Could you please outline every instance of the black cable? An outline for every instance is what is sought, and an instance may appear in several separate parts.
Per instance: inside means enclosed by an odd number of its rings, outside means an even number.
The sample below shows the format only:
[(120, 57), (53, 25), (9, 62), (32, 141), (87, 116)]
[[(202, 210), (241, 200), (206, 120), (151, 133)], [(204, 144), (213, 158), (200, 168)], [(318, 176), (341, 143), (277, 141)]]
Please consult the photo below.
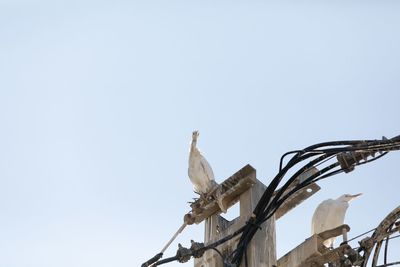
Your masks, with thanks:
[(154, 263), (158, 261), (162, 258), (163, 254), (164, 253), (158, 253), (158, 254), (154, 256), (154, 257), (150, 259), (146, 262), (141, 265), (141, 267), (147, 267)]
[(279, 169), (279, 173), (282, 169), (283, 159), (288, 155), (296, 153), (301, 153), (305, 151), (301, 150), (293, 150), (295, 151), (290, 151), (283, 154), (280, 159)]
[(231, 234), (215, 242), (208, 245), (201, 249), (205, 250), (212, 249), (214, 247), (216, 247), (223, 243), (224, 243), (229, 240), (233, 238), (243, 232), (243, 230), (245, 227), (246, 226), (242, 226), (242, 227), (238, 229), (238, 230)]
[[(278, 204), (275, 208), (262, 222), (262, 223), (269, 219), (276, 211), (278, 209), (279, 209), (282, 204), (292, 195), (299, 190), (310, 185), (311, 184), (323, 179), (327, 178), (338, 173), (343, 172), (343, 169), (338, 169), (322, 176), (312, 180), (306, 181), (298, 185), (293, 189), (286, 195), (281, 199), (279, 200)], [(329, 170), (333, 167), (329, 167), (328, 171)]]
[[(257, 222), (254, 226), (250, 227), (249, 232), (243, 232), (241, 240), (244, 245), (239, 244), (235, 254), (233, 262), (240, 263), (242, 254), (240, 251), (245, 249), (250, 241), (257, 230), (254, 228), (258, 228)], [(279, 189), (282, 190), (278, 192), (275, 197), (272, 204), (275, 204), (276, 202), (291, 183), (293, 181), (288, 181), (283, 188)], [(336, 163), (326, 168), (322, 171), (316, 174), (311, 177), (310, 181), (325, 172), (339, 165), (340, 164)], [(317, 180), (323, 179), (336, 174), (344, 170), (337, 170), (330, 173), (320, 177)], [(295, 175), (293, 175), (294, 179), (299, 175), (305, 171), (311, 164), (305, 166), (298, 171)], [(288, 163), (287, 168), (288, 169), (294, 165), (293, 163), (298, 163), (295, 161), (301, 161), (296, 159), (296, 157), (293, 157), (291, 162)], [(314, 164), (319, 161), (323, 160), (326, 156), (312, 161)], [(269, 208), (265, 211), (263, 215), (267, 215), (272, 205), (269, 205)], [(285, 199), (286, 199), (292, 194), (288, 194), (279, 204), (283, 203)], [(298, 187), (290, 192), (293, 193), (299, 189)], [(346, 151), (344, 150), (336, 150), (335, 152)], [(308, 184), (304, 182), (303, 186), (307, 186)], [(274, 213), (278, 207), (278, 206), (274, 209)], [(313, 156), (315, 155), (309, 155), (306, 157)], [(330, 153), (334, 152), (331, 149)], [(284, 170), (285, 173), (288, 170)], [(265, 220), (260, 219), (263, 221)], [(279, 178), (279, 176), (276, 177)], [(245, 238), (242, 237), (245, 236)]]
[(168, 258), (167, 258), (159, 261), (155, 263), (152, 265), (150, 266), (153, 267), (165, 264), (173, 261), (177, 261), (178, 259), (178, 257), (176, 256)]
[(395, 143), (397, 144), (387, 144), (371, 145), (355, 147), (343, 148), (332, 148), (321, 150), (326, 153), (330, 153), (335, 152), (333, 153), (348, 152), (361, 152), (359, 153), (366, 152), (376, 152), (396, 150), (400, 149), (400, 143)]
[[(279, 191), (275, 196), (273, 200), (268, 204), (268, 207), (265, 212), (261, 218), (257, 218), (256, 224), (245, 229), (239, 241), (236, 252), (233, 258), (232, 262), (238, 265), (240, 265), (243, 254), (248, 244), (257, 231), (259, 225), (263, 222), (269, 217), (268, 214), (270, 210), (274, 210), (271, 212), (271, 216), (277, 209), (289, 196), (293, 194), (300, 189), (298, 186), (290, 191), (280, 202), (275, 208), (273, 208), (277, 201), (290, 185), (295, 178), (302, 173), (308, 168), (317, 162), (323, 160), (331, 155), (325, 155), (321, 156), (307, 164), (292, 176), (289, 180)], [(306, 180), (312, 181), (312, 179), (317, 177), (322, 174), (340, 165), (337, 162), (319, 171)], [(303, 187), (308, 185), (304, 182)]]
[[(289, 180), (278, 192), (275, 196), (275, 198), (270, 202), (268, 210), (267, 208), (265, 212), (262, 217), (266, 217), (268, 215), (269, 211), (271, 208), (276, 202), (291, 183), (295, 178), (302, 173), (307, 169), (314, 164), (323, 160), (330, 155), (324, 155), (312, 161), (308, 164), (307, 164), (292, 176)], [(251, 239), (254, 234), (255, 234), (256, 230), (254, 230), (248, 233), (250, 238)], [(241, 242), (244, 244), (248, 243), (250, 241), (246, 241), (242, 238)], [(319, 172), (314, 175), (315, 177), (321, 174), (322, 172)], [(261, 223), (265, 220), (261, 217), (259, 220)], [(291, 190), (294, 191), (292, 192), (285, 197), (288, 197), (294, 192), (295, 191)], [(236, 255), (236, 259), (239, 259), (240, 256)], [(324, 172), (328, 170), (329, 169), (327, 169), (323, 171)], [(244, 233), (243, 233), (242, 237), (246, 234)], [(259, 223), (258, 225), (255, 226), (259, 226)], [(334, 165), (337, 166), (337, 164)]]
[(317, 178), (318, 179), (316, 179), (312, 182), (314, 183), (323, 179), (327, 178), (331, 176), (336, 175), (345, 171), (343, 169), (339, 169), (339, 170), (332, 171), (332, 172)]
[[(276, 195), (269, 205), (270, 206), (274, 205), (276, 202), (281, 196), (295, 180), (296, 179), (303, 173), (312, 167), (316, 164), (323, 161), (327, 158), (331, 156), (332, 155), (325, 155), (318, 157), (318, 158), (311, 161), (307, 164), (301, 168), (294, 174), (292, 176), (285, 184), (285, 185), (281, 187)], [(313, 177), (317, 175), (315, 174), (311, 176)], [(265, 211), (265, 214), (267, 214), (267, 211)], [(321, 171), (318, 171), (317, 174), (319, 173)]]
[(389, 237), (387, 237), (385, 241), (384, 257), (384, 264), (386, 267), (387, 263), (388, 249), (389, 240)]
[[(216, 249), (215, 247), (227, 241), (240, 234), (242, 234), (236, 249), (231, 254), (233, 257), (232, 261), (240, 264), (243, 253), (259, 227), (264, 221), (271, 217), (287, 198), (302, 188), (312, 183), (331, 176), (343, 171), (343, 168), (326, 173), (330, 170), (339, 166), (338, 162), (328, 166), (294, 187), (289, 193), (283, 194), (301, 173), (316, 164), (320, 165), (329, 160), (340, 153), (367, 153), (371, 155), (376, 152), (386, 151), (381, 155), (372, 159), (361, 162), (355, 162), (354, 165), (361, 165), (375, 160), (387, 154), (387, 151), (396, 150), (400, 149), (400, 135), (394, 138), (386, 140), (364, 140), (342, 141), (326, 142), (313, 145), (301, 150), (291, 151), (284, 154), (281, 158), (279, 171), (265, 191), (253, 212), (253, 216), (248, 223), (232, 234), (202, 248), (203, 252), (209, 249)], [(298, 170), (284, 185), (274, 196), (275, 190), (287, 172), (295, 165), (309, 158), (319, 155), (323, 155), (313, 160)], [(177, 260), (177, 256), (161, 260), (151, 266), (157, 266), (172, 261)], [(284, 156), (296, 153), (283, 167), (282, 168)], [(326, 148), (333, 146), (342, 146), (344, 147)], [(246, 252), (244, 255), (247, 258)], [(356, 239), (354, 238), (348, 241)], [(400, 237), (398, 236), (392, 238)]]
[[(256, 216), (262, 211), (265, 209), (277, 187), (279, 183), (288, 170), (296, 164), (299, 163), (299, 162), (316, 155), (308, 154), (300, 156), (299, 154), (296, 154), (287, 164), (275, 177), (271, 182), (260, 199), (256, 207), (252, 213)], [(316, 164), (317, 163), (321, 160), (322, 160), (329, 156), (323, 155), (314, 160), (313, 160), (311, 164), (310, 163), (305, 166), (312, 166), (312, 163)], [(303, 171), (298, 171), (294, 176), (296, 175), (300, 175)], [(306, 169), (307, 168), (303, 167), (302, 170)]]
[(375, 230), (376, 230), (376, 228), (372, 228), (374, 229), (371, 229), (367, 231), (352, 238), (347, 241), (348, 242), (352, 241), (358, 238), (371, 232)]
[(389, 240), (399, 238), (400, 236), (400, 235), (396, 235), (398, 236), (390, 237)]
[[(339, 165), (338, 163), (334, 163), (318, 172), (309, 178), (304, 182), (303, 183), (298, 185), (288, 193), (281, 199), (280, 200), (269, 216), (267, 216), (262, 220), (260, 224), (262, 223), (272, 216), (275, 211), (282, 205), (284, 201), (294, 193), (301, 189), (301, 188), (305, 187), (314, 182), (315, 182), (314, 178), (330, 170)], [(235, 259), (236, 259), (235, 263), (239, 264), (240, 258), (240, 250), (242, 250), (247, 247), (247, 245), (251, 239), (250, 237), (250, 240), (243, 241), (243, 245), (242, 246), (238, 246), (234, 260)], [(333, 175), (344, 170), (340, 169), (335, 171), (334, 171), (318, 178), (317, 180), (323, 179)], [(296, 174), (292, 176), (296, 177), (298, 175)]]
[(386, 155), (388, 152), (386, 152), (382, 153), (382, 154), (371, 159), (370, 160), (364, 161), (360, 163), (356, 164), (356, 165), (360, 166), (358, 165), (362, 165), (368, 163), (369, 163), (378, 159)]
[(335, 157), (337, 155), (335, 154), (327, 158), (319, 163), (314, 165), (313, 167), (318, 167), (318, 166), (323, 164), (328, 161), (329, 161)]
[[(325, 158), (330, 156), (326, 156), (322, 157), (322, 156), (312, 161), (304, 166), (294, 174), (292, 176), (286, 183), (283, 187), (280, 188), (278, 193), (276, 194), (274, 199), (271, 202), (269, 206), (273, 206), (280, 198), (282, 194), (286, 192), (287, 189), (297, 177), (316, 164), (317, 162), (324, 161), (324, 157)], [(300, 184), (298, 185), (289, 192), (287, 193), (286, 194), (285, 200), (297, 191), (304, 187), (305, 186), (307, 186), (312, 183), (305, 184), (305, 182), (313, 180), (315, 178), (323, 173), (324, 173), (330, 169), (339, 165), (338, 163), (334, 163), (334, 166), (329, 167), (329, 169), (323, 169), (312, 175)], [(268, 215), (269, 211), (267, 209), (264, 214), (264, 218)]]

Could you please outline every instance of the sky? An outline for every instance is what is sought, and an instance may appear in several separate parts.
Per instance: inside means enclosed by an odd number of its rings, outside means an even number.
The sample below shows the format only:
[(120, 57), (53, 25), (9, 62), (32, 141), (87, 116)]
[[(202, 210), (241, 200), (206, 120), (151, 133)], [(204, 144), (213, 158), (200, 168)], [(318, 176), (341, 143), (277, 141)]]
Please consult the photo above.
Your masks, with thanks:
[[(257, 178), (267, 185), (277, 172), (280, 156), (288, 151), (325, 141), (355, 139), (377, 139), (399, 135), (400, 63), (400, 3), (396, 1), (322, 1), (92, 1), (0, 0), (0, 267), (80, 267), (137, 266), (160, 251), (181, 224), (194, 194), (187, 173), (189, 143), (193, 129), (200, 131), (198, 145), (213, 168), (217, 182), (221, 182), (248, 163), (257, 169)], [(378, 161), (358, 167), (351, 173), (337, 175), (319, 183), (322, 190), (277, 222), (277, 254), (281, 256), (309, 237), (312, 213), (320, 201), (347, 193), (364, 192), (363, 196), (351, 203), (345, 220), (351, 227), (350, 238), (374, 227), (392, 210), (399, 205), (399, 152), (392, 152)], [(166, 252), (165, 257), (174, 256), (179, 242), (188, 247), (191, 239), (202, 242), (204, 225), (189, 226)], [(172, 263), (168, 266), (193, 266), (192, 260), (186, 264)], [(225, 216), (234, 218), (234, 211)]]

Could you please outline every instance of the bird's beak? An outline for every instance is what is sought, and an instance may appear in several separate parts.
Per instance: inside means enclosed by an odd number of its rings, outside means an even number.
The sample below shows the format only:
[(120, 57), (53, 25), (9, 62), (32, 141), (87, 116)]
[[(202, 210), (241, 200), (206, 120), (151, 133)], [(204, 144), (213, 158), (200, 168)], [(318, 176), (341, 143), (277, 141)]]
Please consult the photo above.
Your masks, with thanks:
[(362, 195), (362, 193), (357, 193), (359, 194), (351, 195), (351, 200), (353, 200)]

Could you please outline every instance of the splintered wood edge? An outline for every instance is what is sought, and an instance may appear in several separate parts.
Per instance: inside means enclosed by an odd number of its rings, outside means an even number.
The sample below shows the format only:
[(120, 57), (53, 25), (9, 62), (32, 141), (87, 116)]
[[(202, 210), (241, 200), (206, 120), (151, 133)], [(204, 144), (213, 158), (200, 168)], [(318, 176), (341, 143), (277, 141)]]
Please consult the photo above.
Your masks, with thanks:
[[(248, 164), (234, 174), (219, 185), (222, 194), (221, 197), (226, 205), (227, 209), (233, 205), (238, 201), (241, 194), (246, 191), (253, 186), (256, 182), (256, 170), (250, 165)], [(200, 208), (196, 210), (192, 209), (192, 213), (185, 215), (185, 221), (189, 221), (193, 223), (199, 224), (205, 219), (221, 211), (216, 201), (215, 200), (210, 202), (205, 205), (201, 205), (200, 199), (193, 204), (194, 207), (197, 203)]]

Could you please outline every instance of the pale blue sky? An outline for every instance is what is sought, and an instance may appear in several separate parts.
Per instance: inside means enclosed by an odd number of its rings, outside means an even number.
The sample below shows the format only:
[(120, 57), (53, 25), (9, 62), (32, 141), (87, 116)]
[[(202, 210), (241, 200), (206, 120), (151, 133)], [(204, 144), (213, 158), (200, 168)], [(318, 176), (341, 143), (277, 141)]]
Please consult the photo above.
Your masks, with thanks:
[[(213, 167), (218, 183), (249, 163), (257, 169), (258, 178), (266, 184), (277, 173), (279, 157), (285, 152), (323, 141), (345, 139), (369, 139), (399, 135), (400, 5), (397, 1), (61, 1), (0, 0), (0, 267), (80, 267), (137, 266), (159, 251), (180, 225), (194, 194), (187, 173), (188, 148), (192, 130), (201, 130), (199, 145)], [(281, 255), (309, 236), (312, 211), (321, 200), (347, 193), (365, 193), (349, 207), (347, 220), (353, 236), (375, 226), (385, 215), (399, 204), (399, 153), (393, 152), (381, 160), (358, 168), (350, 174), (341, 174), (321, 183), (323, 189), (307, 202), (278, 222), (278, 254)], [(202, 240), (203, 225), (189, 227), (178, 240), (187, 246), (190, 239)], [(178, 244), (174, 243), (165, 256), (174, 255)], [(192, 266), (192, 262), (183, 265), (174, 262), (168, 266)]]

